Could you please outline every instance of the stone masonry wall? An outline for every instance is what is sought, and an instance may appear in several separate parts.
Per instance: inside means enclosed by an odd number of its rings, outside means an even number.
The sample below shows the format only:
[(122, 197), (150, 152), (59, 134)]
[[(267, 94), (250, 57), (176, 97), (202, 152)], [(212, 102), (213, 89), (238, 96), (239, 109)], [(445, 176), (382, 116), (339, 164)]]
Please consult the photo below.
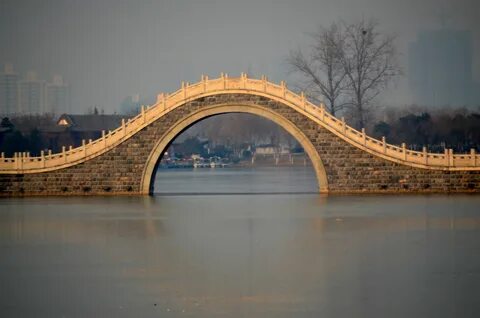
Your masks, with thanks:
[(254, 104), (273, 109), (300, 128), (310, 140), (317, 150), (325, 167), (331, 193), (341, 193), (364, 192), (368, 193), (409, 192), (480, 192), (480, 171), (454, 171), (430, 170), (406, 166), (379, 158), (354, 147), (289, 107), (268, 98), (246, 94), (223, 94), (196, 99), (181, 106), (159, 119), (117, 147), (100, 156), (78, 165), (54, 171), (35, 174), (22, 174), (16, 175), (0, 174), (0, 196), (42, 195), (97, 195), (120, 194), (139, 194), (142, 173), (148, 157), (154, 146), (162, 135), (176, 122), (201, 108), (218, 104)]

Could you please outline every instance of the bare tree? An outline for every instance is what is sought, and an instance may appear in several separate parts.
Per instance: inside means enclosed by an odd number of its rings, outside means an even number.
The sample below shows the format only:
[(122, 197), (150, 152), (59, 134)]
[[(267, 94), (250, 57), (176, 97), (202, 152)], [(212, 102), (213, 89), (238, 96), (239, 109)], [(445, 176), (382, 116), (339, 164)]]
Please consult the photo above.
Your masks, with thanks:
[(346, 88), (346, 73), (341, 60), (342, 55), (341, 48), (343, 47), (344, 35), (341, 24), (337, 23), (333, 23), (327, 28), (320, 27), (317, 33), (311, 34), (314, 41), (309, 51), (307, 57), (300, 49), (290, 52), (287, 62), (291, 67), (291, 72), (299, 74), (301, 78), (299, 87), (306, 92), (308, 96), (318, 102), (324, 99), (327, 101), (327, 106), (331, 114), (334, 115), (346, 105), (339, 101)]
[(397, 60), (397, 54), (394, 43), (396, 37), (389, 35), (384, 35), (378, 32), (378, 22), (372, 19), (349, 24), (344, 22), (334, 22), (327, 28), (320, 27), (318, 31), (312, 35), (314, 41), (306, 56), (300, 49), (291, 52), (287, 61), (294, 73), (299, 74), (301, 78), (299, 88), (303, 89), (311, 99), (318, 101), (323, 97), (326, 101), (329, 110), (333, 115), (347, 107), (354, 120), (354, 126), (361, 128), (365, 126), (367, 117), (372, 107), (374, 100), (388, 85), (392, 79), (401, 73)]
[(367, 21), (362, 19), (359, 23), (344, 24), (345, 35), (338, 52), (341, 52), (340, 60), (348, 80), (349, 94), (351, 98), (353, 112), (355, 119), (354, 125), (358, 128), (365, 127), (366, 121), (366, 117), (372, 105), (373, 100), (385, 89), (393, 78), (401, 74), (401, 70), (397, 62), (397, 53), (394, 44), (395, 37), (390, 35), (384, 35), (378, 32), (378, 22), (372, 19)]

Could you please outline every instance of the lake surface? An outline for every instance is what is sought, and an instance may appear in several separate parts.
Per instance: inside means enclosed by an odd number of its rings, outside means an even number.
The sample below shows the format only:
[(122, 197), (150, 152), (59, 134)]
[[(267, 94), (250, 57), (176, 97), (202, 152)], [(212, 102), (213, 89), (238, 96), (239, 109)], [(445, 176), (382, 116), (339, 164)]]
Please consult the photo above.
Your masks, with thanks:
[(317, 184), (310, 167), (287, 168), (181, 170), (159, 171), (155, 188), (161, 194), (151, 197), (73, 197), (0, 199), (0, 317), (436, 317), (480, 317), (480, 196), (455, 195), (343, 196), (322, 196), (314, 193)]
[(159, 169), (154, 188), (154, 192), (158, 194), (253, 194), (290, 193), (314, 193), (318, 192), (318, 185), (315, 173), (311, 166), (288, 166), (284, 167), (255, 167), (233, 168), (217, 168), (213, 169), (209, 168), (183, 169)]

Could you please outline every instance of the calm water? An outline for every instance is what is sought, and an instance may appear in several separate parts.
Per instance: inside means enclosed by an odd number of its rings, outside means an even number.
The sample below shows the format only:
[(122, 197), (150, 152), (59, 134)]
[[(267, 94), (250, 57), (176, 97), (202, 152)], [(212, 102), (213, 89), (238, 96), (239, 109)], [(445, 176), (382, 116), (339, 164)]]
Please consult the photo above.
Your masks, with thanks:
[[(157, 191), (177, 194), (163, 194), (152, 197), (48, 198), (0, 199), (0, 317), (476, 317), (480, 317), (480, 196), (321, 196), (310, 192), (315, 190), (316, 182), (310, 170), (304, 167), (289, 169), (224, 170), (188, 172), (184, 171), (164, 171), (158, 174)], [(221, 195), (204, 194), (188, 195), (192, 192), (222, 192)], [(264, 194), (244, 194), (254, 191)]]
[(319, 190), (315, 174), (311, 166), (290, 167), (285, 167), (228, 168), (212, 169), (208, 168), (186, 169), (160, 169), (158, 173), (154, 189), (156, 193), (161, 194), (241, 194), (294, 193), (315, 193)]

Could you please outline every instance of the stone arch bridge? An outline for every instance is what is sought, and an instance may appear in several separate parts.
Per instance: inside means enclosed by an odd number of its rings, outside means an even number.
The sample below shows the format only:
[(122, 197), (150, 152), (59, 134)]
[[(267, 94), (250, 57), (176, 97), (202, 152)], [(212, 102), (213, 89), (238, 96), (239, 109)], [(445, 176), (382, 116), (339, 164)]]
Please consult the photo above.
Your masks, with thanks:
[(367, 136), (364, 130), (358, 131), (347, 125), (343, 119), (337, 119), (326, 111), (323, 105), (317, 106), (306, 100), (304, 94), (298, 95), (287, 89), (285, 83), (276, 84), (269, 82), (266, 78), (252, 79), (243, 74), (237, 78), (230, 78), (222, 73), (221, 78), (213, 79), (203, 76), (200, 82), (193, 84), (183, 83), (179, 90), (171, 94), (159, 94), (155, 105), (143, 108), (137, 116), (122, 122), (121, 126), (96, 140), (83, 142), (81, 146), (65, 148), (59, 153), (43, 153), (38, 157), (32, 157), (27, 153), (17, 153), (11, 158), (0, 157), (0, 196), (36, 195), (63, 195), (152, 194), (156, 168), (164, 152), (176, 136), (196, 122), (213, 115), (236, 112), (254, 114), (274, 121), (296, 138), (310, 158), (318, 180), (318, 188), (321, 193), (455, 192), (480, 192), (480, 156), (473, 150), (467, 154), (454, 154), (447, 148), (444, 153), (430, 153), (424, 148), (421, 152), (409, 150), (404, 144), (400, 147)]

